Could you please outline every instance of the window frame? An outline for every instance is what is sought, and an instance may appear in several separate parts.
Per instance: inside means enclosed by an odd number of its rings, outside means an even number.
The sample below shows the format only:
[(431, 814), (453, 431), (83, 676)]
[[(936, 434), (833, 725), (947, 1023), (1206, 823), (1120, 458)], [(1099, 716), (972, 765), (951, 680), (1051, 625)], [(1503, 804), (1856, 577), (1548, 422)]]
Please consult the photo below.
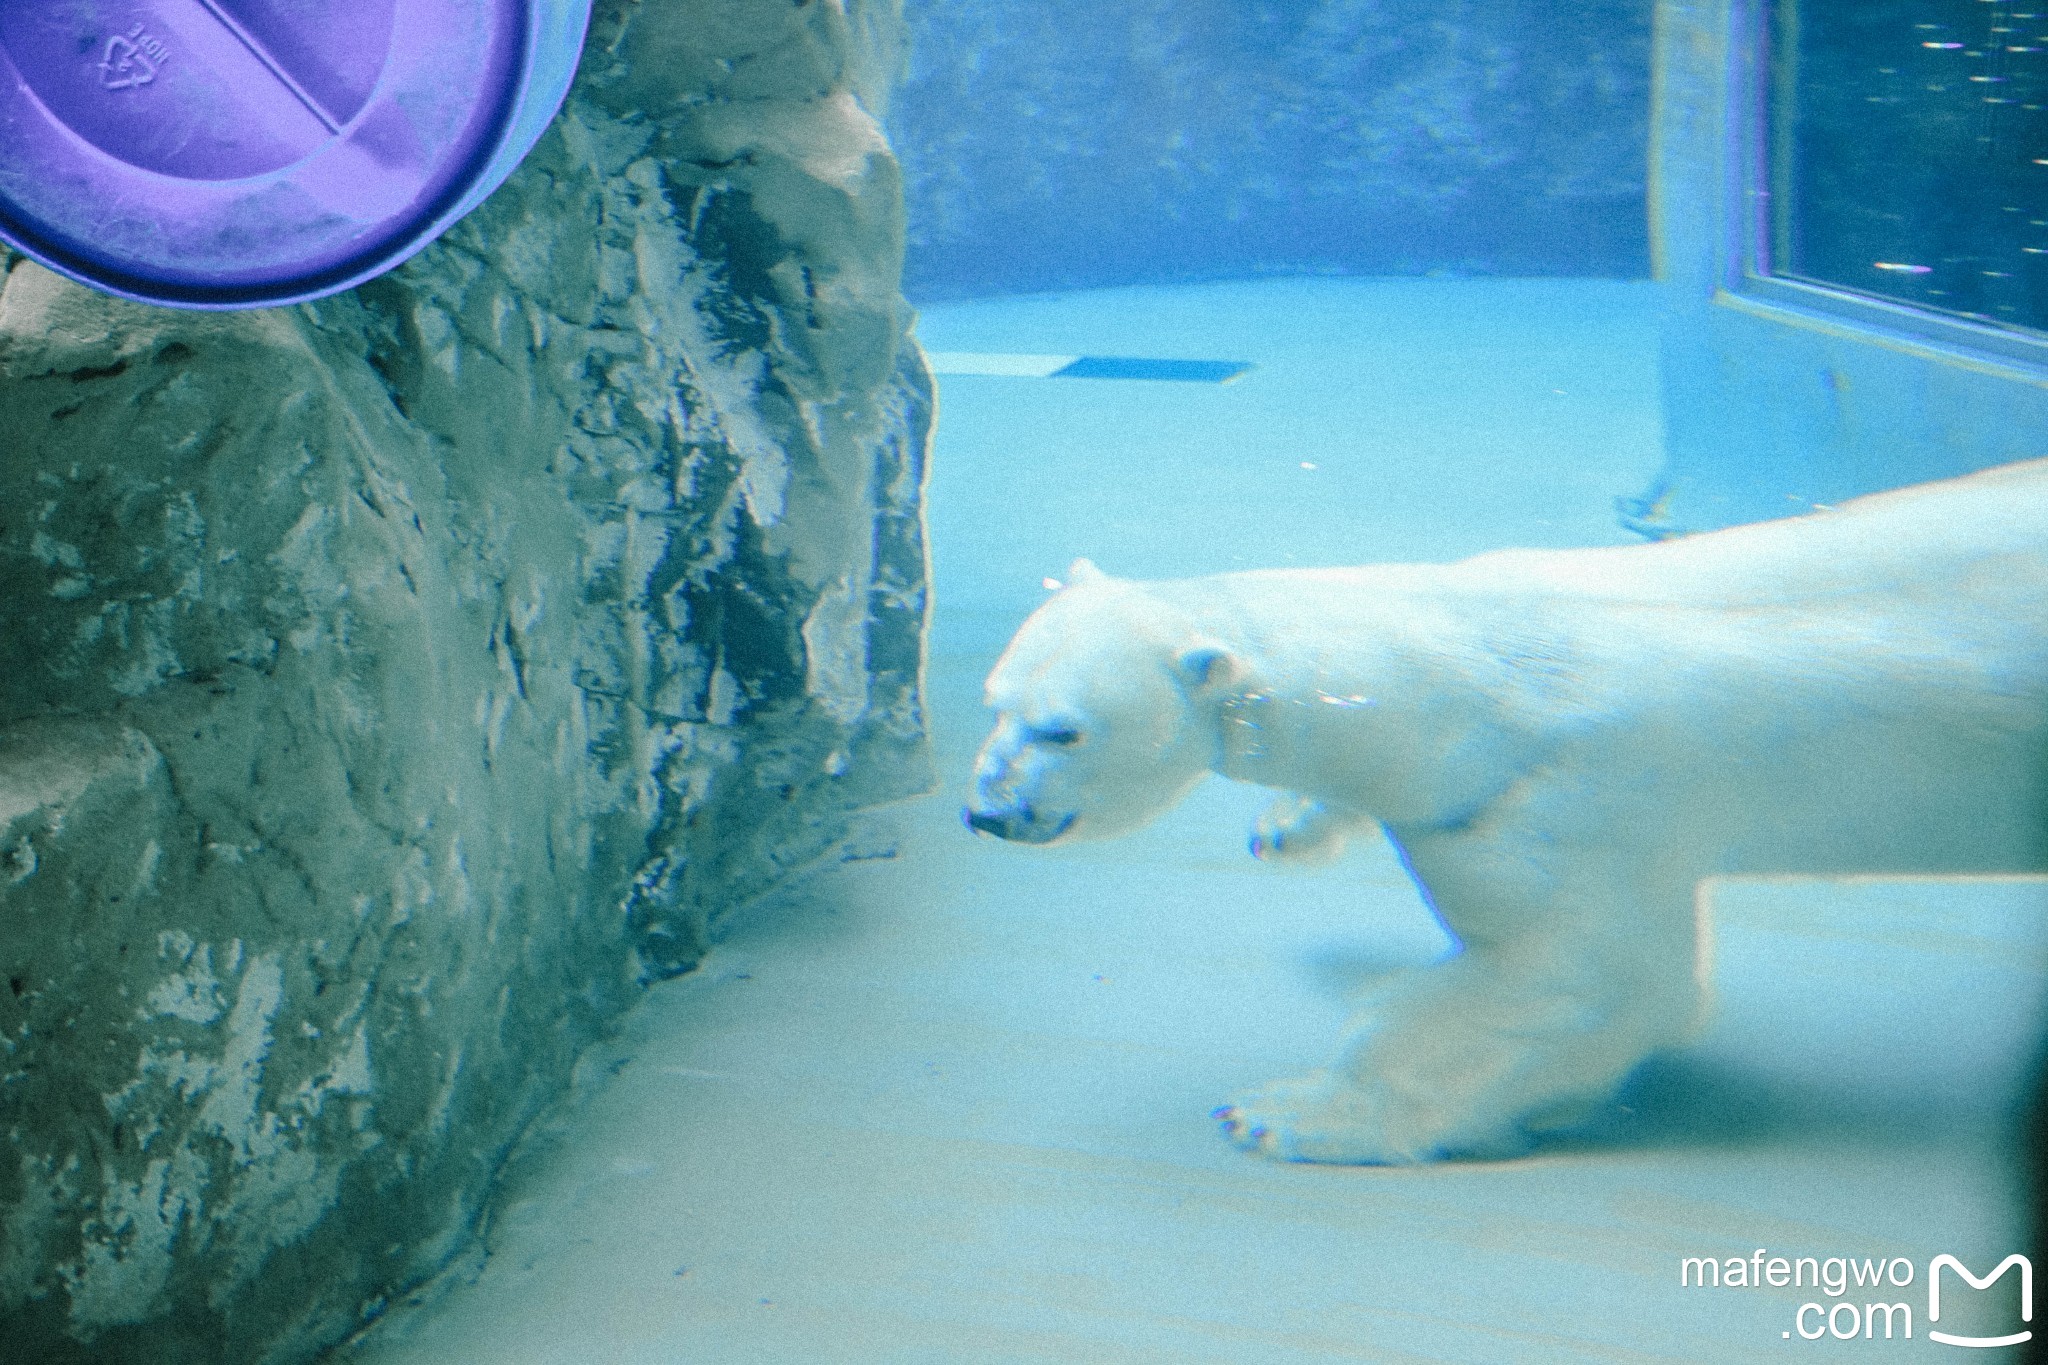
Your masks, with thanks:
[(1774, 111), (1790, 93), (1773, 87), (1786, 76), (1772, 59), (1783, 42), (1784, 17), (1800, 0), (1730, 0), (1728, 7), (1724, 229), (1718, 274), (1721, 292), (1750, 304), (1822, 323), (1845, 324), (1873, 334), (1873, 339), (1916, 343), (1972, 358), (2048, 372), (2048, 335), (1947, 313), (1833, 284), (1773, 272), (1775, 172), (1784, 162)]

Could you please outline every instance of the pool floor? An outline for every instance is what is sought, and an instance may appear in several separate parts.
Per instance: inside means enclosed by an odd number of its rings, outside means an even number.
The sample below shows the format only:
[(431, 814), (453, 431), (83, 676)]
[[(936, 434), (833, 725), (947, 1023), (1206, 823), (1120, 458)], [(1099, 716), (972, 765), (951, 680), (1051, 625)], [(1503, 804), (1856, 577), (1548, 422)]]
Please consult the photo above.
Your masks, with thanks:
[[(1861, 1291), (1679, 1287), (1682, 1257), (1928, 1258), (1952, 1251), (1982, 1273), (2020, 1244), (2014, 1169), (1997, 1113), (2015, 1091), (2037, 1027), (2048, 903), (2039, 883), (1765, 883), (1730, 888), (1720, 899), (1719, 1014), (1698, 1046), (1653, 1063), (1585, 1130), (1515, 1162), (1334, 1169), (1263, 1162), (1225, 1144), (1208, 1112), (1238, 1088), (1319, 1065), (1337, 1040), (1348, 992), (1380, 969), (1441, 954), (1446, 941), (1384, 844), (1316, 873), (1278, 872), (1245, 855), (1244, 832), (1261, 796), (1214, 780), (1154, 828), (1114, 843), (1035, 851), (968, 836), (957, 807), (980, 729), (978, 682), (1015, 626), (1078, 554), (1121, 576), (1171, 576), (1243, 567), (1457, 557), (1495, 546), (1623, 543), (1612, 500), (1644, 490), (1658, 467), (1654, 285), (1588, 281), (1285, 280), (1040, 297), (933, 309), (919, 323), (926, 348), (947, 355), (1248, 362), (1232, 382), (1032, 376), (1028, 364), (944, 376), (930, 508), (937, 582), (929, 706), (945, 789), (884, 814), (850, 860), (757, 907), (694, 975), (654, 987), (515, 1161), (480, 1255), (339, 1354), (349, 1365), (737, 1365), (742, 1362), (1509, 1362), (1943, 1358), (1956, 1352), (1926, 1339), (1924, 1278), (1881, 1296), (1913, 1305), (1914, 1340), (1803, 1340), (1800, 1304), (1870, 1301)], [(1966, 1332), (2011, 1310), (1952, 1283), (1941, 1326)]]

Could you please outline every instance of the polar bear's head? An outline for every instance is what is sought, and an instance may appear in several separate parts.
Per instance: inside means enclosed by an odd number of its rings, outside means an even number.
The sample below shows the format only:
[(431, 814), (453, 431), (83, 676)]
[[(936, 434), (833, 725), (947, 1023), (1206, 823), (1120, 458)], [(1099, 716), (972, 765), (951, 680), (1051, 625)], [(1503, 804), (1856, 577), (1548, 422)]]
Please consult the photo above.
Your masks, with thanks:
[(1223, 647), (1199, 637), (1186, 620), (1137, 584), (1111, 579), (1082, 559), (1069, 570), (1067, 586), (1025, 621), (986, 682), (986, 703), (997, 712), (996, 723), (977, 760), (973, 790), (963, 818), (976, 831), (1026, 843), (1106, 837), (1136, 829), (1177, 802), (1217, 761), (1217, 707), (1221, 692), (1237, 671), (1236, 661)]

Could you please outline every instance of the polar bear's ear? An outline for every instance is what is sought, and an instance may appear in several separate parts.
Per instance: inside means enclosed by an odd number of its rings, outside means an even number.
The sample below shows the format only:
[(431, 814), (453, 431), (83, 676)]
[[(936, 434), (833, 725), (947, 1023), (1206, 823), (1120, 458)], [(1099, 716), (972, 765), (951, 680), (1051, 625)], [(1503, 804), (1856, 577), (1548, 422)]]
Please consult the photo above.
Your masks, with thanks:
[(1066, 586), (1076, 587), (1107, 580), (1107, 576), (1090, 560), (1084, 557), (1074, 560), (1067, 571)]
[(1197, 689), (1227, 686), (1243, 675), (1242, 660), (1221, 645), (1204, 642), (1185, 649), (1175, 658), (1176, 673), (1184, 685)]

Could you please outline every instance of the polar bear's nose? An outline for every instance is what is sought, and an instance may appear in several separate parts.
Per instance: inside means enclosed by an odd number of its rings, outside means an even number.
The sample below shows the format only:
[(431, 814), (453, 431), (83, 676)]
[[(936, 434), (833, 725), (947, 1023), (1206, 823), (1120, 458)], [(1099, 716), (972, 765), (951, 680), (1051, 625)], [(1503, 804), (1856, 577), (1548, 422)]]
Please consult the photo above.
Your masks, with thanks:
[(1048, 843), (1066, 833), (1075, 823), (1076, 816), (1070, 813), (1055, 820), (1042, 818), (1040, 812), (1028, 806), (1021, 806), (1011, 811), (983, 811), (968, 807), (962, 811), (964, 823), (972, 830), (1012, 841), (1034, 844)]
[(1001, 838), (1007, 838), (1010, 824), (1009, 819), (1004, 816), (978, 811), (969, 808), (963, 811), (963, 819), (969, 828), (979, 833), (989, 834)]

